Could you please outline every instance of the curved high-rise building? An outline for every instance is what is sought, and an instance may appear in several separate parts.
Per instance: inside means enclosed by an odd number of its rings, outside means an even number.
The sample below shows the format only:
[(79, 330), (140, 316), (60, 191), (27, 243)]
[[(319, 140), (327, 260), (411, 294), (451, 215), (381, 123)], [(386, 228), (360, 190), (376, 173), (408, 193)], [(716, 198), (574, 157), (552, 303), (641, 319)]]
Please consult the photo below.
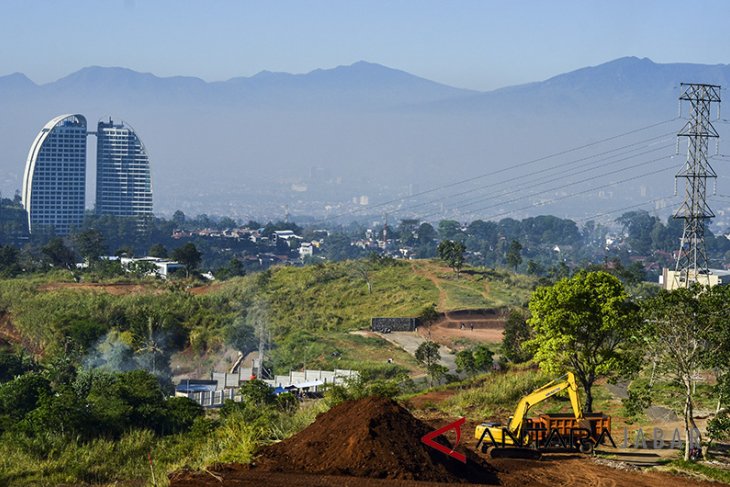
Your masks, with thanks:
[(78, 114), (67, 114), (55, 118), (46, 124), (36, 137), (29, 151), (24, 174), (22, 196), (22, 203), (28, 214), (28, 229), (32, 232), (42, 228), (55, 231), (57, 235), (67, 235), (72, 228), (81, 224), (84, 215), (86, 180), (86, 147), (87, 127), (86, 118)]
[(123, 122), (115, 124), (110, 118), (108, 122), (100, 121), (97, 128), (97, 169), (96, 192), (96, 213), (127, 217), (140, 217), (151, 216), (153, 207), (149, 161), (145, 146), (131, 127)]

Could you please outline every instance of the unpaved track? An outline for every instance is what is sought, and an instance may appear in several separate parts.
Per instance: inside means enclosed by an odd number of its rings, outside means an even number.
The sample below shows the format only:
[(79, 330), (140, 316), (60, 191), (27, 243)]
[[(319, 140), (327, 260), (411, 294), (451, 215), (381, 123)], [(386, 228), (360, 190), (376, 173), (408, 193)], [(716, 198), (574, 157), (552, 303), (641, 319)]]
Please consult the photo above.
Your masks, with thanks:
[(493, 459), (489, 462), (499, 470), (499, 479), (505, 487), (530, 486), (555, 486), (646, 487), (683, 487), (687, 486), (710, 487), (717, 487), (722, 484), (698, 480), (694, 478), (675, 476), (659, 472), (649, 472), (637, 470), (625, 470), (598, 464), (591, 458), (574, 455), (547, 455), (541, 460)]
[[(498, 477), (503, 487), (554, 487), (558, 486), (575, 487), (682, 487), (688, 486), (707, 487), (718, 487), (724, 484), (698, 480), (694, 478), (675, 476), (663, 473), (619, 469), (597, 464), (590, 458), (571, 455), (552, 455), (540, 460), (491, 459), (490, 463), (499, 470)], [(215, 472), (220, 480), (211, 475), (207, 477), (179, 475), (171, 481), (170, 485), (175, 487), (210, 486), (251, 486), (282, 487), (365, 487), (370, 486), (381, 487), (438, 487), (447, 485), (443, 483), (304, 474), (277, 473), (258, 471), (254, 468), (243, 470)]]
[[(211, 475), (206, 479), (195, 477), (189, 479), (171, 480), (170, 485), (176, 487), (213, 486), (278, 487), (413, 487), (442, 487), (449, 484), (434, 482), (403, 480), (380, 479), (306, 474), (294, 474), (263, 472), (254, 469), (244, 472), (237, 472), (233, 474), (225, 474), (216, 473), (222, 480), (218, 480)], [(485, 485), (483, 484), (469, 484), (473, 485)]]
[(451, 348), (459, 348), (459, 339), (483, 343), (500, 343), (503, 339), (505, 316), (498, 310), (486, 309), (484, 310), (468, 310), (448, 311), (437, 321), (430, 326), (430, 331), (428, 327), (421, 327), (418, 332), (425, 337), (430, 333), (431, 339), (437, 343), (445, 345)]

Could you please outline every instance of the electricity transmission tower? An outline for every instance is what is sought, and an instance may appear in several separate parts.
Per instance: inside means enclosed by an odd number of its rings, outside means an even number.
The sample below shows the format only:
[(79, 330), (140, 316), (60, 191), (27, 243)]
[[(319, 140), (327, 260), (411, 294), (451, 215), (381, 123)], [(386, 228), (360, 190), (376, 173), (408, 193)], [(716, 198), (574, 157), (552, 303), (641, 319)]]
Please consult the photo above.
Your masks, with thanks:
[(676, 182), (681, 178), (685, 178), (685, 196), (683, 202), (674, 214), (674, 218), (684, 220), (684, 226), (675, 269), (673, 287), (688, 287), (699, 280), (704, 284), (709, 284), (709, 271), (704, 237), (705, 229), (705, 221), (715, 216), (707, 203), (706, 196), (708, 179), (718, 177), (708, 161), (708, 139), (720, 137), (710, 121), (711, 107), (712, 103), (720, 103), (720, 86), (705, 84), (689, 84), (681, 83), (682, 91), (679, 101), (689, 101), (691, 108), (690, 118), (677, 136), (688, 138), (688, 147), (687, 162), (675, 177)]

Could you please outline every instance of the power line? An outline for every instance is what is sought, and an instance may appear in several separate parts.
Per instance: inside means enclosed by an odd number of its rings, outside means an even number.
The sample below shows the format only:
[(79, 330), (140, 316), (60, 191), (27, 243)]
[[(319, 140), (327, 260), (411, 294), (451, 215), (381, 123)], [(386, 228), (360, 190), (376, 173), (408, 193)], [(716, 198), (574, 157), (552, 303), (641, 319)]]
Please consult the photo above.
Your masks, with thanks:
[[(628, 167), (593, 176), (577, 181), (564, 184), (559, 186), (534, 193), (528, 196), (531, 197), (550, 192), (555, 191), (586, 182), (613, 175), (633, 168), (660, 161), (672, 156), (664, 156), (648, 161), (643, 161)], [(522, 200), (525, 197), (519, 197), (506, 201), (500, 201), (499, 203), (472, 210), (472, 212), (478, 212), (490, 209)], [(522, 188), (518, 191), (513, 191), (506, 194), (513, 194), (522, 190), (544, 184), (543, 182), (530, 186), (526, 188)], [(433, 217), (441, 212), (434, 212), (434, 213), (424, 216), (424, 218)], [(462, 209), (461, 205), (451, 209)]]
[(396, 198), (364, 208), (356, 208), (330, 217), (325, 220), (334, 220), (366, 210), (371, 210), (392, 204), (407, 199), (411, 199), (445, 189), (499, 174), (511, 170), (518, 168), (526, 167), (536, 163), (591, 147), (647, 130), (672, 122), (680, 118), (678, 116), (670, 119), (665, 120), (592, 142), (557, 152), (495, 171), (467, 178), (419, 192), (405, 197), (400, 197)]
[[(579, 171), (575, 171), (571, 169), (557, 173), (552, 179), (542, 180), (536, 183), (527, 186), (523, 186), (511, 191), (497, 195), (485, 197), (481, 197), (466, 204), (464, 204), (454, 207), (460, 209), (479, 203), (521, 192), (526, 189), (530, 189), (541, 186), (545, 184), (565, 179), (561, 176), (565, 174), (577, 175), (592, 171), (595, 167), (590, 167)], [(663, 146), (647, 151), (607, 163), (604, 167), (629, 160), (634, 158), (671, 147), (671, 145)], [(662, 157), (662, 158), (647, 162), (642, 162), (604, 175), (609, 175), (636, 167), (662, 159), (667, 156)], [(566, 185), (578, 184), (586, 180), (569, 183)], [(604, 162), (609, 159), (603, 159), (595, 162)], [(528, 196), (533, 196), (541, 193), (534, 193)]]
[(486, 217), (487, 220), (491, 220), (517, 212), (533, 208), (537, 206), (545, 206), (563, 200), (591, 192), (600, 189), (632, 181), (641, 178), (657, 174), (675, 168), (675, 166), (668, 166), (668, 167), (627, 178), (600, 186), (589, 188), (589, 189), (573, 193), (547, 201), (535, 203), (530, 205)]
[[(672, 132), (661, 135), (592, 155), (584, 157), (546, 168), (530, 173), (527, 177), (531, 178), (540, 174), (548, 173), (558, 168), (571, 166), (580, 162), (590, 161), (584, 164), (577, 164), (576, 168), (607, 161), (614, 157), (640, 150), (654, 144), (650, 144), (640, 147), (602, 159), (591, 161), (597, 157), (626, 149), (641, 144), (663, 138), (673, 133)], [(510, 178), (460, 192), (455, 194), (445, 195), (441, 197), (423, 202), (410, 205), (405, 208), (400, 208), (399, 211), (408, 211), (441, 201), (448, 198), (452, 198), (478, 191), (483, 191), (490, 188), (499, 186), (525, 178), (525, 176), (519, 175)], [(672, 146), (665, 146), (613, 162), (619, 162), (651, 152), (655, 150), (671, 147)], [(562, 172), (558, 174), (563, 174), (566, 172)]]

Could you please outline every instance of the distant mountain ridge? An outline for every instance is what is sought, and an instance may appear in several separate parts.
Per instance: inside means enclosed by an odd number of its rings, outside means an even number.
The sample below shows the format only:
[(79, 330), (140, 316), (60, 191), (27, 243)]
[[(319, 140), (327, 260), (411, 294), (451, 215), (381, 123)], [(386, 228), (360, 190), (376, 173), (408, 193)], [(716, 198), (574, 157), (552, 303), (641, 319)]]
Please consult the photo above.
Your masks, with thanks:
[(232, 97), (245, 100), (257, 97), (271, 101), (283, 97), (292, 103), (298, 97), (305, 99), (327, 92), (331, 95), (359, 97), (369, 102), (380, 100), (385, 103), (418, 103), (473, 94), (472, 90), (456, 88), (425, 79), (400, 70), (390, 68), (377, 64), (360, 61), (348, 66), (339, 66), (329, 69), (317, 69), (305, 74), (296, 74), (262, 71), (250, 77), (235, 77), (225, 81), (206, 82), (200, 78), (185, 76), (159, 77), (151, 73), (138, 72), (127, 68), (91, 66), (83, 68), (56, 81), (41, 85), (37, 85), (20, 73), (0, 77), (0, 90), (13, 88), (22, 83), (35, 88), (37, 94), (50, 93), (57, 95), (75, 95), (92, 92), (100, 93), (114, 89), (113, 96), (148, 95), (167, 97), (170, 93), (198, 95), (208, 102)]

